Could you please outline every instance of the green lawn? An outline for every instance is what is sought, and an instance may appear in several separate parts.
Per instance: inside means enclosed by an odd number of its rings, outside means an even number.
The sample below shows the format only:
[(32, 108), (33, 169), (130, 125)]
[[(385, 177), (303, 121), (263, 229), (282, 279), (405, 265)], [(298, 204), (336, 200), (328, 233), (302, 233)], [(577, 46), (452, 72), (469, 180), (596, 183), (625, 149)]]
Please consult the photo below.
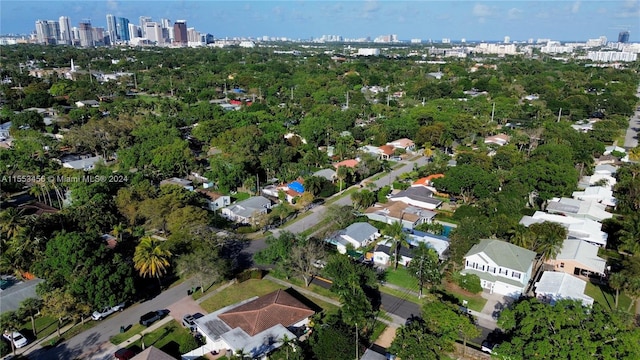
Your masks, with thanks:
[[(44, 316), (36, 316), (35, 320), (35, 324), (37, 332), (37, 339), (41, 339), (46, 337), (56, 332), (57, 330), (57, 326), (58, 320), (50, 317)], [(20, 332), (27, 336), (31, 336), (33, 332), (30, 318), (27, 317), (20, 330)]]
[(410, 275), (405, 267), (401, 266), (394, 270), (393, 267), (388, 268), (386, 272), (386, 282), (391, 284), (396, 285), (415, 292), (419, 291), (417, 278), (416, 279)]
[(143, 330), (147, 328), (139, 324), (133, 324), (126, 332), (115, 335), (110, 338), (110, 342), (115, 345), (117, 345), (127, 340), (135, 335), (136, 335), (143, 331)]
[(201, 303), (202, 308), (209, 312), (213, 312), (229, 305), (234, 304), (240, 301), (248, 299), (255, 296), (262, 296), (277, 290), (280, 289), (284, 289), (284, 287), (267, 280), (258, 280), (252, 279), (241, 283), (230, 286)]
[(301, 278), (297, 277), (287, 279), (279, 273), (275, 272), (270, 272), (270, 275), (281, 280), (286, 281), (292, 284), (302, 288), (306, 288), (308, 290), (318, 294), (338, 301), (340, 300), (339, 296), (330, 290), (314, 284), (310, 284), (309, 288), (305, 286)]
[[(153, 346), (176, 358), (180, 358), (182, 354), (197, 348), (197, 345), (192, 334), (174, 320), (173, 320), (164, 326), (154, 331), (144, 335), (144, 341), (145, 347)], [(142, 348), (141, 340), (137, 340), (127, 347)]]
[(379, 286), (380, 293), (381, 292), (386, 293), (403, 299), (412, 302), (421, 306), (423, 305), (422, 301), (416, 296), (408, 293), (404, 291), (395, 290), (385, 286)]
[(232, 202), (240, 201), (248, 199), (250, 196), (251, 198), (251, 194), (243, 192), (237, 192), (237, 193), (231, 196), (232, 200)]
[(467, 308), (479, 312), (481, 312), (483, 308), (487, 301), (488, 300), (483, 298), (479, 295), (475, 296), (469, 296), (469, 295), (452, 292), (448, 292), (452, 295), (459, 299), (462, 304), (463, 299), (467, 301)]
[[(606, 286), (602, 285), (597, 285), (587, 281), (587, 285), (585, 289), (585, 294), (593, 298), (595, 303), (596, 302), (600, 304), (606, 309), (610, 310), (615, 308), (615, 291), (610, 289)], [(618, 309), (626, 311), (631, 303), (631, 299), (625, 294), (621, 292), (619, 296), (619, 302)]]

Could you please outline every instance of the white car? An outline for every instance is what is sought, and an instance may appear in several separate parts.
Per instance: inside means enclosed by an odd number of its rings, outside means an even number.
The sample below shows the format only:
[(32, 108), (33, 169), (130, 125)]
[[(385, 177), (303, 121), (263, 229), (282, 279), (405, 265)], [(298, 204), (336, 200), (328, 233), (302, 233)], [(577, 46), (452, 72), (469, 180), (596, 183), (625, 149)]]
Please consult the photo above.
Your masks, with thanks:
[(13, 342), (16, 348), (21, 348), (27, 345), (28, 341), (22, 334), (16, 331), (14, 331), (11, 335), (9, 332), (5, 331), (3, 335), (3, 337), (9, 341), (10, 343), (13, 338)]
[(94, 311), (92, 315), (92, 319), (95, 320), (100, 320), (108, 316), (117, 311), (121, 311), (125, 308), (125, 303), (123, 302), (112, 307), (110, 306), (104, 307), (103, 309)]

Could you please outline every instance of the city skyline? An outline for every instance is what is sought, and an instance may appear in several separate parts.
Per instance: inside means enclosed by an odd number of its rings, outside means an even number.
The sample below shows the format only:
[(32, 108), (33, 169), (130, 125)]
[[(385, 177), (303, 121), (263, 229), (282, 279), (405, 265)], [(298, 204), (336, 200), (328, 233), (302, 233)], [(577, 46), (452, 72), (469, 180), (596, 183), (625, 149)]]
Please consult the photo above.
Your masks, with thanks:
[(556, 40), (582, 40), (604, 36), (614, 41), (622, 30), (630, 30), (630, 41), (637, 42), (640, 29), (637, 20), (640, 16), (640, 0), (629, 0), (600, 2), (590, 1), (455, 1), (263, 1), (128, 1), (20, 1), (7, 0), (2, 2), (0, 16), (0, 33), (32, 33), (36, 20), (56, 20), (63, 15), (70, 18), (72, 27), (89, 18), (93, 26), (107, 28), (106, 14), (127, 18), (136, 24), (140, 16), (149, 16), (157, 23), (162, 18), (187, 21), (189, 26), (218, 37), (253, 37), (270, 36), (300, 39), (318, 38), (324, 35), (337, 35), (347, 38), (376, 37), (383, 34), (395, 34), (402, 40), (417, 38), (437, 41), (443, 38), (494, 41), (501, 41), (507, 35), (513, 41), (522, 41), (532, 38), (548, 38)]

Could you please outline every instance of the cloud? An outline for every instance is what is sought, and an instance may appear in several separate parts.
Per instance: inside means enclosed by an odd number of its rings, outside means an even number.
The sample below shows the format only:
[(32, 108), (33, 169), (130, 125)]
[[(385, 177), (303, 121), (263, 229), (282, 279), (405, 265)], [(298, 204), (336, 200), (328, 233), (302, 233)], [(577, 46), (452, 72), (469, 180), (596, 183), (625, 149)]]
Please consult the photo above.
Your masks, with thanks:
[(117, 1), (113, 0), (108, 0), (106, 3), (106, 7), (111, 11), (116, 11), (119, 9), (119, 5)]
[(491, 8), (490, 10), (489, 6), (480, 4), (476, 4), (474, 7), (472, 12), (474, 16), (480, 17), (482, 18), (487, 17), (492, 15)]
[(515, 8), (511, 8), (507, 13), (507, 17), (509, 20), (513, 20), (518, 19), (520, 18), (523, 12), (521, 9)]
[(361, 16), (361, 17), (366, 18), (372, 18), (374, 14), (380, 10), (380, 6), (376, 0), (370, 0), (365, 2), (361, 10), (362, 11)]
[(574, 14), (579, 12), (581, 4), (581, 1), (577, 1), (575, 2), (574, 2), (571, 8), (571, 12), (574, 13)]

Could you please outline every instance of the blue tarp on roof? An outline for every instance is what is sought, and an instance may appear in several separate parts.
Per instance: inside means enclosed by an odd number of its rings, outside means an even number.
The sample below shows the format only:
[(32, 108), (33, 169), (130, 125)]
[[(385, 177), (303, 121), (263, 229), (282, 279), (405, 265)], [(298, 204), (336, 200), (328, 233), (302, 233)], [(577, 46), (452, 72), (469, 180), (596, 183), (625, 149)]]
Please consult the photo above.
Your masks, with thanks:
[(304, 185), (296, 181), (289, 183), (288, 187), (293, 190), (300, 193), (304, 192)]
[(235, 88), (231, 90), (233, 91), (231, 92), (236, 93), (245, 93), (245, 90), (240, 88)]

